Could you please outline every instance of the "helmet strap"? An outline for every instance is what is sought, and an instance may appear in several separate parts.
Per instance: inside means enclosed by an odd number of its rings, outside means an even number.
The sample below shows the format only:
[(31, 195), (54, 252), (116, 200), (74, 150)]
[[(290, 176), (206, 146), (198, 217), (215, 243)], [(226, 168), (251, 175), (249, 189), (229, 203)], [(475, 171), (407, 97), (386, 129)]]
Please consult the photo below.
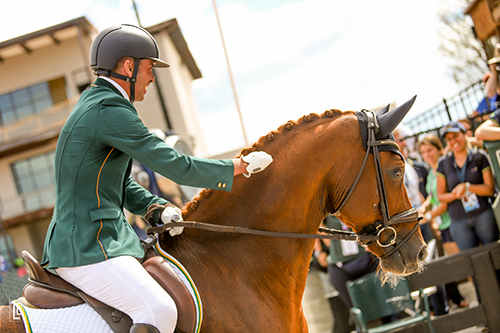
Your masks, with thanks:
[(141, 59), (137, 58), (134, 58), (134, 68), (132, 73), (132, 77), (128, 77), (111, 71), (111, 70), (102, 69), (98, 69), (94, 71), (95, 76), (96, 75), (101, 75), (105, 76), (112, 77), (123, 80), (130, 83), (130, 102), (133, 103), (135, 99), (135, 84), (138, 72), (138, 70), (139, 64)]

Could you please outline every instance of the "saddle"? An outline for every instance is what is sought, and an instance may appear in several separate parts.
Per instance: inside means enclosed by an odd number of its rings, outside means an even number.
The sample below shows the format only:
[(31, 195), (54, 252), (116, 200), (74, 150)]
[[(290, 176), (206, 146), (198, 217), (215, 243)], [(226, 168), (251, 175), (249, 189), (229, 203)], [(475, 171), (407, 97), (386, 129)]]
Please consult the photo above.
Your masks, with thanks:
[[(30, 278), (23, 291), (23, 296), (30, 304), (43, 309), (51, 309), (75, 306), (81, 304), (86, 303), (101, 315), (115, 333), (128, 333), (132, 324), (131, 318), (126, 314), (105, 304), (86, 294), (60, 277), (45, 270), (33, 256), (28, 251), (22, 251), (22, 256)], [(196, 307), (189, 291), (184, 284), (162, 257), (155, 256), (146, 260), (143, 265), (146, 270), (167, 292), (173, 298), (178, 310), (178, 318), (176, 332), (183, 333), (190, 333), (195, 331), (196, 325)]]

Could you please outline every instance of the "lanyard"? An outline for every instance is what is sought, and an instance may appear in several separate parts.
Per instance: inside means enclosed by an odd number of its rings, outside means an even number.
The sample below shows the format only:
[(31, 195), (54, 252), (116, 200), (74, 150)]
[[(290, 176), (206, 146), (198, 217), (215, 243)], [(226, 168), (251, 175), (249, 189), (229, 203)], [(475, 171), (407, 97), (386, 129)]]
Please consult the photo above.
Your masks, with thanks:
[(464, 163), (464, 164), (461, 169), (458, 168), (458, 164), (456, 168), (460, 170), (457, 170), (457, 174), (459, 178), (460, 182), (461, 183), (465, 183), (465, 176), (467, 165), (468, 155)]

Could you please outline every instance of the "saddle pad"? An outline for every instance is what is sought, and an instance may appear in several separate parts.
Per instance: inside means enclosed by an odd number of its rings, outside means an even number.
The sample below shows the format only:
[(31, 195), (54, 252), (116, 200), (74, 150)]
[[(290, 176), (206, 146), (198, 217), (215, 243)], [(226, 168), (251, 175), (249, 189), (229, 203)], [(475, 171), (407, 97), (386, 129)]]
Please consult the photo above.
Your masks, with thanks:
[(26, 333), (42, 333), (46, 332), (57, 333), (65, 333), (69, 332), (82, 333), (93, 333), (98, 332), (109, 333), (113, 333), (111, 329), (101, 316), (86, 304), (82, 304), (72, 307), (57, 309), (43, 309), (28, 307), (16, 300), (11, 302), (17, 310), (16, 315), (22, 318), (25, 327)]
[(196, 324), (195, 329), (193, 333), (199, 333), (201, 328), (202, 318), (202, 304), (200, 296), (198, 291), (192, 279), (187, 270), (183, 267), (179, 261), (165, 251), (160, 247), (159, 242), (154, 246), (157, 251), (173, 269), (185, 285), (189, 291), (192, 297), (196, 307)]

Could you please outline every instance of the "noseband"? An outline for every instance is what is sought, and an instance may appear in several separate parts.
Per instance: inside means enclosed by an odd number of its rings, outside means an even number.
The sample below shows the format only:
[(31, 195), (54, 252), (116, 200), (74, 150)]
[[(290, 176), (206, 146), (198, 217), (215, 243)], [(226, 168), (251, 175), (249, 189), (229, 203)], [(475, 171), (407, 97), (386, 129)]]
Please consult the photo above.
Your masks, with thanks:
[[(355, 188), (360, 178), (366, 164), (370, 151), (373, 151), (373, 155), (376, 172), (376, 177), (378, 189), (380, 196), (380, 208), (382, 219), (364, 228), (357, 234), (361, 240), (364, 236), (376, 236), (376, 242), (380, 247), (385, 248), (393, 246), (390, 250), (380, 257), (381, 260), (391, 255), (407, 242), (417, 229), (418, 223), (418, 214), (417, 209), (413, 208), (398, 214), (391, 216), (388, 208), (387, 191), (385, 187), (383, 173), (380, 160), (380, 153), (379, 148), (382, 146), (392, 146), (399, 152), (399, 146), (391, 139), (377, 140), (376, 135), (380, 129), (375, 113), (370, 110), (362, 110), (367, 119), (367, 134), (366, 151), (363, 163), (356, 179), (349, 191), (337, 210), (338, 213), (349, 199)], [(412, 222), (417, 221), (415, 225), (409, 233), (402, 238), (398, 237), (396, 230), (391, 226), (400, 223)], [(392, 235), (387, 242), (382, 243), (380, 239), (384, 233), (391, 233)], [(362, 245), (367, 246), (372, 240), (365, 243), (358, 241)]]

